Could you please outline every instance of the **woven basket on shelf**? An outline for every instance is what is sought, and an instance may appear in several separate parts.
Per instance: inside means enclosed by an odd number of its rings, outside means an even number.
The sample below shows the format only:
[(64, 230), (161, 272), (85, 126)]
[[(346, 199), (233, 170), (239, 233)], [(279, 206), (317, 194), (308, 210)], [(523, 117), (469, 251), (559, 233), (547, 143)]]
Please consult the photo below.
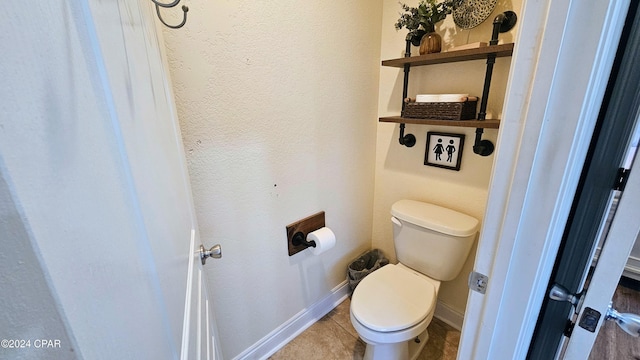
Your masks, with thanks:
[(412, 118), (430, 119), (451, 120), (470, 120), (476, 118), (477, 99), (472, 101), (458, 102), (411, 102), (406, 104), (401, 117)]

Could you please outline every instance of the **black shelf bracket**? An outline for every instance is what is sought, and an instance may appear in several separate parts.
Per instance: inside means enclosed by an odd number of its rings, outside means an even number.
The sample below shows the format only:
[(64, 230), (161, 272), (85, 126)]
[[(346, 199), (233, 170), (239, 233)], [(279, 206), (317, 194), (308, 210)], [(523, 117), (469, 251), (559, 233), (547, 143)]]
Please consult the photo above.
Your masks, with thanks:
[(405, 130), (405, 124), (401, 122), (400, 126), (399, 143), (407, 147), (413, 147), (416, 143), (416, 137), (412, 134), (406, 134), (406, 136), (404, 132)]
[(495, 148), (493, 143), (489, 140), (482, 140), (483, 128), (476, 128), (475, 141), (473, 146), (473, 150), (475, 154), (482, 156), (488, 156), (492, 154)]
[[(518, 19), (514, 11), (506, 11), (496, 16), (493, 22), (492, 36), (490, 41), (490, 45), (497, 45), (499, 33), (509, 32), (515, 25)], [(486, 114), (488, 98), (492, 79), (493, 68), (497, 55), (496, 53), (489, 53), (487, 57), (485, 78), (478, 116), (478, 121), (482, 121), (486, 120)], [(483, 132), (483, 128), (476, 128), (475, 140), (473, 147), (473, 152), (481, 156), (488, 156), (492, 154), (495, 148), (494, 144), (490, 140), (482, 139)], [(412, 134), (405, 134), (406, 123), (400, 123), (399, 143), (407, 147), (413, 147), (416, 143), (416, 137)], [(404, 72), (402, 102), (402, 115), (406, 106), (406, 100), (408, 96), (408, 89), (409, 75), (411, 64), (405, 63), (403, 66)], [(411, 57), (411, 51), (412, 39), (407, 39), (406, 45), (404, 58)]]
[[(416, 142), (416, 137), (412, 134), (405, 134), (405, 124), (401, 122), (400, 127), (399, 143), (407, 147), (413, 147)], [(406, 106), (405, 100), (408, 96), (408, 85), (410, 68), (410, 64), (404, 64), (404, 79), (403, 84), (402, 107), (402, 112), (403, 114)], [(411, 47), (412, 43), (411, 40), (406, 40), (405, 57), (411, 57)]]
[[(500, 14), (494, 19), (493, 24), (492, 36), (489, 45), (497, 45), (499, 33), (507, 32), (513, 28), (517, 21), (517, 15), (512, 11), (506, 11)], [(487, 57), (487, 64), (482, 96), (478, 116), (478, 120), (486, 120), (486, 111), (488, 99), (492, 77), (493, 67), (495, 63), (496, 54), (489, 54)], [(495, 146), (490, 140), (482, 140), (483, 128), (477, 128), (475, 140), (473, 148), (474, 153), (483, 156), (487, 156), (493, 153)]]

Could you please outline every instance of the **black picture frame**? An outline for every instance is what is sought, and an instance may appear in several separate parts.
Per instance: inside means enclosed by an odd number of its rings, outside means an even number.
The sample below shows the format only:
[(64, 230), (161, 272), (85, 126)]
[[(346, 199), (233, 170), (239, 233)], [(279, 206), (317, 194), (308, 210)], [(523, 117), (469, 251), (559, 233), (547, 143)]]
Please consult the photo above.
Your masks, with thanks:
[(424, 164), (430, 166), (459, 171), (460, 169), (464, 143), (465, 135), (463, 134), (458, 134), (435, 132), (427, 132), (425, 156)]

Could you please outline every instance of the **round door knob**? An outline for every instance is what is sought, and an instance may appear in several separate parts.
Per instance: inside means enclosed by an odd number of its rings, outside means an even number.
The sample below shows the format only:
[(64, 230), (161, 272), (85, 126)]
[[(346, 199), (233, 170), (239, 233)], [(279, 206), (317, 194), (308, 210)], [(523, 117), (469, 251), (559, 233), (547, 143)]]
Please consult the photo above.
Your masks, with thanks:
[(207, 250), (203, 245), (200, 245), (200, 249), (199, 251), (202, 265), (205, 265), (207, 259), (211, 257), (212, 258), (220, 258), (222, 257), (222, 253), (221, 246), (218, 244)]
[(623, 330), (627, 333), (635, 337), (640, 337), (640, 316), (635, 314), (629, 313), (620, 313), (613, 308), (611, 303), (608, 308), (605, 320), (612, 320)]

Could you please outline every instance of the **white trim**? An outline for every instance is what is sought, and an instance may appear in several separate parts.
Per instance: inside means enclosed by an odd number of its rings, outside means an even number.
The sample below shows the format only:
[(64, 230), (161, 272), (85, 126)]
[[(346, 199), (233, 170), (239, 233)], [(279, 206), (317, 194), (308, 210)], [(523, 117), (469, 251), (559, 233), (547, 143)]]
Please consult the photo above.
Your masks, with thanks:
[(348, 283), (346, 280), (331, 290), (330, 294), (300, 312), (261, 339), (253, 345), (234, 358), (234, 360), (247, 359), (266, 359), (292, 340), (301, 333), (323, 317), (348, 297), (350, 293)]
[[(489, 275), (490, 279), (485, 296), (470, 290), (458, 354), (458, 359), (487, 359), (500, 311), (502, 293), (506, 286), (507, 274), (521, 215), (518, 209), (522, 209), (533, 161), (535, 148), (541, 131), (541, 120), (544, 110), (529, 104), (532, 98), (548, 91), (553, 75), (552, 71), (539, 71), (538, 67), (554, 68), (559, 46), (555, 42), (561, 38), (563, 22), (552, 22), (547, 32), (543, 31), (551, 15), (550, 4), (545, 7), (529, 2), (524, 4), (511, 66), (505, 101), (503, 119), (497, 143), (496, 157), (489, 192), (487, 208), (481, 231), (478, 250), (474, 267), (475, 271)], [(560, 11), (553, 11), (557, 16), (568, 11), (564, 3)], [(548, 42), (542, 34), (555, 33)]]
[(640, 258), (639, 258), (635, 256), (631, 255), (628, 259), (626, 270), (638, 272), (640, 273)]
[(191, 307), (192, 287), (195, 252), (195, 231), (193, 228), (191, 231), (190, 243), (189, 260), (186, 283), (185, 301), (185, 305), (183, 317), (183, 325), (180, 356), (181, 360), (188, 360), (191, 313)]
[[(198, 268), (198, 277), (197, 290), (198, 294), (197, 303), (197, 312), (196, 310), (197, 318), (197, 327), (196, 350), (196, 359), (202, 359), (202, 341), (204, 336), (207, 336), (202, 334), (203, 330), (202, 323), (202, 319), (206, 314), (202, 314), (203, 306), (203, 271)], [(191, 256), (192, 258), (196, 256)]]
[(456, 329), (461, 331), (463, 323), (464, 317), (464, 313), (461, 313), (447, 305), (448, 304), (438, 301), (436, 305), (436, 308), (433, 316), (442, 321)]
[[(474, 270), (489, 275), (490, 281), (485, 295), (470, 291), (458, 355), (458, 359), (525, 358), (533, 330), (571, 204), (617, 45), (619, 32), (614, 25), (621, 22), (619, 13), (610, 9), (621, 9), (623, 1), (595, 2), (580, 2), (565, 0), (553, 0), (545, 3), (525, 2), (511, 68), (504, 113), (500, 131), (486, 214)], [(596, 49), (581, 45), (584, 38), (599, 39)]]
[(627, 266), (624, 271), (622, 275), (628, 278), (638, 281), (640, 281), (640, 268), (638, 267), (631, 267)]

